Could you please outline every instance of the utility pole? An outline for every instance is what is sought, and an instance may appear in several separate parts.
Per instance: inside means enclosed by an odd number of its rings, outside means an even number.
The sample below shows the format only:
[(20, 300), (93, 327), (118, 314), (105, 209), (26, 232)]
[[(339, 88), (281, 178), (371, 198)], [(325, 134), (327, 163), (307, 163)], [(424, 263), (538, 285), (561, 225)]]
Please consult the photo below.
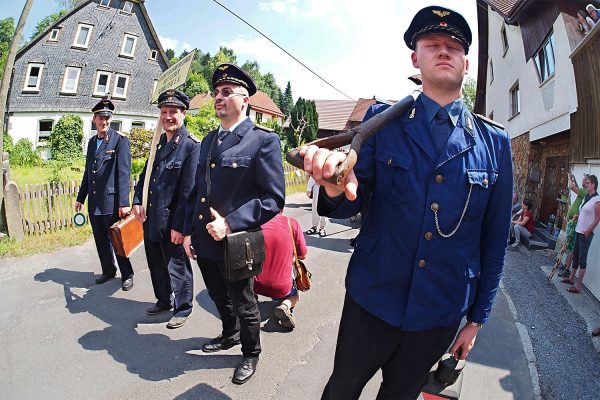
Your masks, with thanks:
[[(3, 165), (3, 134), (5, 127), (4, 125), (7, 101), (8, 93), (12, 76), (12, 72), (19, 42), (24, 28), (25, 22), (33, 3), (33, 0), (26, 0), (24, 7), (18, 22), (8, 55), (4, 70), (3, 78), (0, 84), (0, 165)], [(4, 188), (5, 184), (3, 171), (0, 177), (0, 206), (3, 202), (4, 198)], [(4, 217), (0, 212), (0, 220), (4, 219)]]

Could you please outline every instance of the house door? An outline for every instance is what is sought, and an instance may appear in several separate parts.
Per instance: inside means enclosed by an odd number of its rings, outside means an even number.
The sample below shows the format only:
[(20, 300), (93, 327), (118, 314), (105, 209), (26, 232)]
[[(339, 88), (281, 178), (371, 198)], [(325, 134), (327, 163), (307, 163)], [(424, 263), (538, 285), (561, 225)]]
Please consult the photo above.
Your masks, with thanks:
[(547, 223), (550, 215), (552, 214), (556, 215), (558, 204), (558, 199), (560, 199), (560, 190), (567, 187), (567, 179), (566, 175), (567, 167), (567, 161), (566, 157), (554, 157), (552, 158), (547, 158), (546, 164), (543, 195), (542, 198), (542, 202), (538, 216), (538, 220), (543, 223)]

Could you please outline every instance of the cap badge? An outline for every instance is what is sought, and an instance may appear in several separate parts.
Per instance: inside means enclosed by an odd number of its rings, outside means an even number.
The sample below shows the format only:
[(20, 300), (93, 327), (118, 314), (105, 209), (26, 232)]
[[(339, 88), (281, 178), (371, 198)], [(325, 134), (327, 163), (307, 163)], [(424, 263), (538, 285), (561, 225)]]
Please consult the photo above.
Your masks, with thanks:
[(178, 144), (181, 136), (179, 134), (177, 137), (176, 135), (175, 142), (173, 143)]
[(450, 12), (448, 11), (432, 10), (433, 13), (438, 16), (442, 18), (450, 14)]
[(224, 71), (229, 67), (228, 65), (225, 65), (218, 67), (219, 70)]
[(415, 117), (416, 109), (417, 108), (412, 108), (410, 113), (409, 115), (409, 119), (413, 119)]

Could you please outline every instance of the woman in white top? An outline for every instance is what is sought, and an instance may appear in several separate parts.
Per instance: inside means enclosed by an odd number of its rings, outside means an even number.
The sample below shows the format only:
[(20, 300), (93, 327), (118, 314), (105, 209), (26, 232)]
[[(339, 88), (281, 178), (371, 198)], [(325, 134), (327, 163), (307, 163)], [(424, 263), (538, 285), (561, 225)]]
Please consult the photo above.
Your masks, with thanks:
[[(573, 253), (573, 267), (569, 278), (562, 281), (572, 285), (567, 290), (572, 293), (579, 293), (581, 289), (581, 285), (586, 271), (588, 250), (594, 235), (593, 232), (600, 220), (600, 197), (597, 192), (598, 180), (595, 175), (589, 175), (588, 193), (579, 209), (579, 216), (576, 228), (576, 235)], [(577, 283), (574, 283), (575, 274), (578, 268), (580, 270)]]
[(579, 22), (579, 28), (582, 32), (584, 35), (588, 34), (595, 25), (595, 22), (587, 15), (585, 11), (581, 10), (580, 9), (577, 13)]

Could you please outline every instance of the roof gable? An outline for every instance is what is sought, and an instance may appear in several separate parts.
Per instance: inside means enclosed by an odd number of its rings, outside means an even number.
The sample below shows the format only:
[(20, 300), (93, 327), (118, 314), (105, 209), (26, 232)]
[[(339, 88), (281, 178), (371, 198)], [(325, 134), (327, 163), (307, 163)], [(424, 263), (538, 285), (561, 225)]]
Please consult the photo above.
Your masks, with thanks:
[(318, 116), (319, 128), (321, 130), (328, 130), (343, 131), (355, 107), (357, 102), (353, 100), (314, 100)]
[(270, 97), (265, 93), (261, 91), (257, 91), (254, 95), (250, 96), (250, 107), (256, 111), (263, 112), (278, 116), (283, 118), (284, 115), (279, 108)]

